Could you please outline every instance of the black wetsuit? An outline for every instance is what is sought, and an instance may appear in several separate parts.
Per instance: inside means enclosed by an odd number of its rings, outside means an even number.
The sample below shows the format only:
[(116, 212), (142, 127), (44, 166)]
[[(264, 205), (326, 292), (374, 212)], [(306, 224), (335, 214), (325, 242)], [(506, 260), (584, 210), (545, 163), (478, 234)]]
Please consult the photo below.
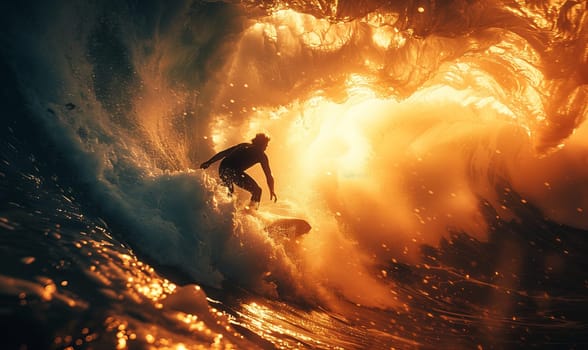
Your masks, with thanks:
[[(228, 189), (231, 194), (234, 190), (234, 184), (246, 190), (252, 194), (251, 200), (254, 202), (260, 202), (261, 198), (262, 190), (255, 180), (247, 174), (244, 171), (257, 163), (261, 163), (267, 177), (269, 169), (268, 159), (263, 150), (249, 143), (241, 143), (227, 150), (227, 154), (220, 163), (219, 170), (219, 175), (223, 183)], [(268, 175), (271, 177), (271, 173)]]

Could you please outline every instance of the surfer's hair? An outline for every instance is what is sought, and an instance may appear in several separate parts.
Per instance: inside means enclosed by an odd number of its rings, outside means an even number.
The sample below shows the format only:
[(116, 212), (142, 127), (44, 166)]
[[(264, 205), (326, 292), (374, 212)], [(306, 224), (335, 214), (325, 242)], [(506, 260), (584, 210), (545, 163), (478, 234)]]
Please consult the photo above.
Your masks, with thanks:
[(268, 143), (270, 139), (266, 134), (262, 133), (259, 133), (250, 141), (255, 144), (260, 143)]

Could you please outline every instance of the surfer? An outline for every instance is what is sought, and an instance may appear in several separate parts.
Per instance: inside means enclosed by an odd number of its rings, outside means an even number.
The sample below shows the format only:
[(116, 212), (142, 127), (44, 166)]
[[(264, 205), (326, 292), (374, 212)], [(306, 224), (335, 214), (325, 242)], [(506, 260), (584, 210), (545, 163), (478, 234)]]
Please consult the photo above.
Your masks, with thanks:
[(260, 163), (264, 172), (270, 192), (270, 200), (277, 201), (277, 197), (274, 191), (274, 181), (269, 164), (268, 158), (265, 152), (269, 141), (269, 137), (262, 133), (258, 133), (251, 141), (251, 143), (241, 143), (219, 152), (207, 161), (203, 162), (200, 166), (201, 169), (206, 169), (212, 164), (217, 161), (222, 160), (219, 166), (219, 175), (223, 185), (227, 187), (230, 195), (234, 192), (234, 184), (251, 193), (251, 200), (250, 207), (257, 209), (261, 199), (262, 189), (251, 176), (245, 173), (247, 169), (258, 163)]

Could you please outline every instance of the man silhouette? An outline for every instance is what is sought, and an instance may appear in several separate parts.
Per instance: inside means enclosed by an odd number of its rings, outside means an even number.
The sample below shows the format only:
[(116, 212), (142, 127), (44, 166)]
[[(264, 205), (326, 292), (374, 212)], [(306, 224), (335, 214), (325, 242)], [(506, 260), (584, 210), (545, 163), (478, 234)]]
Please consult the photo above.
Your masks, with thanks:
[(201, 169), (205, 169), (215, 162), (222, 159), (219, 168), (219, 175), (223, 185), (227, 187), (231, 195), (234, 191), (234, 184), (251, 193), (251, 200), (250, 207), (257, 209), (261, 199), (262, 189), (251, 176), (245, 173), (247, 169), (258, 163), (260, 163), (264, 172), (270, 192), (270, 200), (277, 201), (277, 197), (274, 191), (274, 181), (269, 164), (268, 158), (265, 152), (269, 141), (269, 137), (262, 133), (258, 133), (251, 141), (251, 143), (241, 143), (219, 152), (207, 161), (203, 162), (200, 166)]

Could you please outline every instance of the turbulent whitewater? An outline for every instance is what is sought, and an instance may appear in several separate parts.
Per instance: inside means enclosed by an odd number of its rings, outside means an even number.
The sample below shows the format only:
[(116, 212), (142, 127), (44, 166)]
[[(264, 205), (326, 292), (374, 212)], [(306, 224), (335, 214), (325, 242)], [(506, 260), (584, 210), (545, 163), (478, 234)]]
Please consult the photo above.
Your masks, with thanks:
[[(25, 1), (2, 5), (0, 40), (2, 123), (0, 142), (0, 225), (2, 261), (0, 289), (3, 349), (108, 348), (196, 349), (200, 348), (271, 349), (396, 349), (581, 348), (588, 343), (588, 239), (588, 13), (585, 1), (125, 1)], [(248, 141), (259, 131), (271, 135), (268, 152), (279, 202), (272, 203), (260, 167), (249, 172), (264, 189), (258, 215), (243, 213), (249, 194), (239, 190), (230, 198), (220, 183), (215, 166), (199, 170), (199, 164), (231, 145)], [(277, 238), (265, 229), (271, 217), (296, 217), (310, 222), (311, 232), (294, 239)]]

